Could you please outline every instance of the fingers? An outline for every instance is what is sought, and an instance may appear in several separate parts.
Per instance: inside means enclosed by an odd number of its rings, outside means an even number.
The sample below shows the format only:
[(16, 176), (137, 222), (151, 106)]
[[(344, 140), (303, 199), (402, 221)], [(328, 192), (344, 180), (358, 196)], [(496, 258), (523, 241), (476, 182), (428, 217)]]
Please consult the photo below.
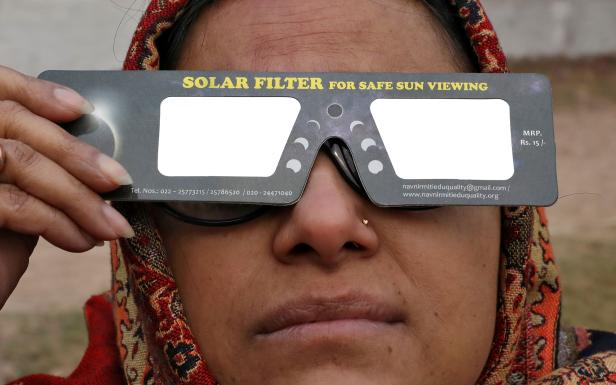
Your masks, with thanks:
[(0, 185), (0, 213), (2, 232), (7, 230), (24, 235), (41, 235), (51, 243), (68, 251), (76, 252), (85, 251), (100, 243), (82, 231), (73, 221), (60, 211), (48, 205), (36, 198), (26, 193), (17, 187), (10, 185)]
[(0, 101), (0, 131), (0, 138), (14, 139), (27, 144), (58, 164), (74, 176), (96, 191), (103, 192), (114, 190), (120, 185), (132, 184), (130, 176), (120, 164), (111, 158), (101, 153), (95, 148), (76, 139), (54, 123), (33, 113), (18, 103), (11, 101)]
[(29, 260), (28, 256), (32, 253), (37, 242), (38, 237), (13, 232), (9, 230), (0, 229), (0, 245), (2, 245), (0, 252), (0, 309), (3, 307), (6, 301), (15, 288), (20, 278), (26, 270)]
[[(15, 231), (30, 234), (40, 234), (53, 243), (61, 247), (80, 248), (93, 245), (94, 240), (78, 234), (81, 228), (93, 238), (108, 240), (133, 236), (133, 231), (125, 219), (94, 192), (56, 163), (36, 151), (26, 144), (15, 140), (0, 139), (0, 199), (3, 203), (4, 211), (0, 211), (0, 217), (6, 223), (0, 223), (0, 228), (8, 228)], [(81, 242), (70, 244), (67, 237), (72, 237)]]
[(74, 120), (83, 114), (89, 113), (94, 110), (93, 106), (86, 100), (73, 90), (63, 86), (50, 82), (34, 78), (20, 73), (6, 67), (0, 66), (0, 100), (12, 100), (17, 102), (36, 114), (56, 122), (65, 122)]
[(133, 183), (126, 170), (116, 161), (70, 135), (52, 121), (69, 121), (93, 110), (92, 106), (77, 93), (63, 86), (27, 76), (0, 65), (0, 228), (23, 234), (41, 235), (56, 245), (70, 251), (81, 251), (89, 249), (100, 240), (108, 240), (134, 236), (129, 224), (119, 213), (100, 198), (97, 193), (114, 190), (120, 185)]
[(123, 184), (131, 184), (130, 178), (122, 166), (92, 147), (78, 141), (53, 122), (68, 122), (94, 110), (93, 106), (76, 92), (64, 86), (30, 77), (0, 65), (0, 309), (24, 272), (39, 235), (60, 248), (75, 252), (85, 251), (105, 240), (134, 236), (131, 227), (121, 215), (98, 196), (97, 192), (110, 191)]

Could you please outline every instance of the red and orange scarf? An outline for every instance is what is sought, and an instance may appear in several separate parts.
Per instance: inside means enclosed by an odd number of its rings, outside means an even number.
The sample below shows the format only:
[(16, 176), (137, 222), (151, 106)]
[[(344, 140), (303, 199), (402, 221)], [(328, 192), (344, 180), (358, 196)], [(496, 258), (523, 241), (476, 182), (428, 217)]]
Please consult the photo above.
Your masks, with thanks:
[[(90, 336), (90, 346), (79, 368), (67, 379), (48, 376), (31, 376), (13, 384), (173, 384), (216, 385), (216, 380), (208, 370), (206, 358), (202, 356), (189, 328), (175, 282), (166, 262), (166, 254), (160, 237), (148, 213), (139, 205), (123, 204), (118, 206), (136, 231), (135, 238), (112, 243), (113, 286), (110, 293), (92, 298), (86, 307)], [(616, 339), (609, 334), (593, 333), (581, 328), (561, 328), (560, 323), (561, 290), (543, 209), (530, 207), (510, 207), (502, 209), (501, 257), (496, 330), (490, 354), (478, 384), (536, 384), (565, 385), (616, 384)], [(124, 65), (125, 70), (156, 70), (159, 66), (159, 56), (156, 44), (157, 38), (174, 23), (189, 0), (152, 0), (136, 31)], [(479, 0), (449, 0), (472, 45), (482, 72), (508, 72), (506, 60), (494, 30)]]

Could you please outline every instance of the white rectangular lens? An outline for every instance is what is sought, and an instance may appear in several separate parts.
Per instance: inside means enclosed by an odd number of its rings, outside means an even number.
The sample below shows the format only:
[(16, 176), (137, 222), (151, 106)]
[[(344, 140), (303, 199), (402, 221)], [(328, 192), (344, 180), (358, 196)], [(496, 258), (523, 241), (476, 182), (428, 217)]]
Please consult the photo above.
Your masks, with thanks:
[(390, 158), (396, 174), (403, 179), (447, 179), (470, 180), (507, 180), (513, 175), (514, 171), (511, 136), (509, 104), (499, 99), (377, 99), (371, 105), (371, 112)]
[(158, 160), (158, 169), (165, 176), (222, 176), (267, 177), (274, 173), (300, 110), (300, 104), (296, 99), (288, 97), (168, 97), (161, 103)]

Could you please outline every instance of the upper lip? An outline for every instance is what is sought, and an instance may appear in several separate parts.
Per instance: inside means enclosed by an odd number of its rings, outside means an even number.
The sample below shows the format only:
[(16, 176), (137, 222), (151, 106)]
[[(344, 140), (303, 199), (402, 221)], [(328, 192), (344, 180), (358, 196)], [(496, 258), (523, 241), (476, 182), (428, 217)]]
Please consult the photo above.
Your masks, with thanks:
[(319, 322), (359, 319), (392, 324), (405, 321), (405, 314), (395, 305), (362, 293), (351, 293), (334, 297), (320, 296), (307, 296), (287, 302), (266, 313), (257, 326), (257, 335), (263, 335), (270, 334), (297, 325)]

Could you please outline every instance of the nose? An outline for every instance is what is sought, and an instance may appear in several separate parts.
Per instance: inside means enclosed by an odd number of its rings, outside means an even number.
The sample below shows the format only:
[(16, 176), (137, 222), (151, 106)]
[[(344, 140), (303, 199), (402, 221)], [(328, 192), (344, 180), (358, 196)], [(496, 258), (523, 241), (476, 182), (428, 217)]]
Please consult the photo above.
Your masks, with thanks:
[(330, 159), (321, 152), (317, 157), (304, 192), (299, 202), (286, 212), (282, 224), (275, 235), (273, 245), (274, 256), (282, 262), (289, 264), (307, 260), (328, 268), (334, 268), (350, 257), (363, 258), (374, 255), (379, 245), (377, 234), (365, 216), (367, 206), (371, 204), (362, 197), (347, 184)]

